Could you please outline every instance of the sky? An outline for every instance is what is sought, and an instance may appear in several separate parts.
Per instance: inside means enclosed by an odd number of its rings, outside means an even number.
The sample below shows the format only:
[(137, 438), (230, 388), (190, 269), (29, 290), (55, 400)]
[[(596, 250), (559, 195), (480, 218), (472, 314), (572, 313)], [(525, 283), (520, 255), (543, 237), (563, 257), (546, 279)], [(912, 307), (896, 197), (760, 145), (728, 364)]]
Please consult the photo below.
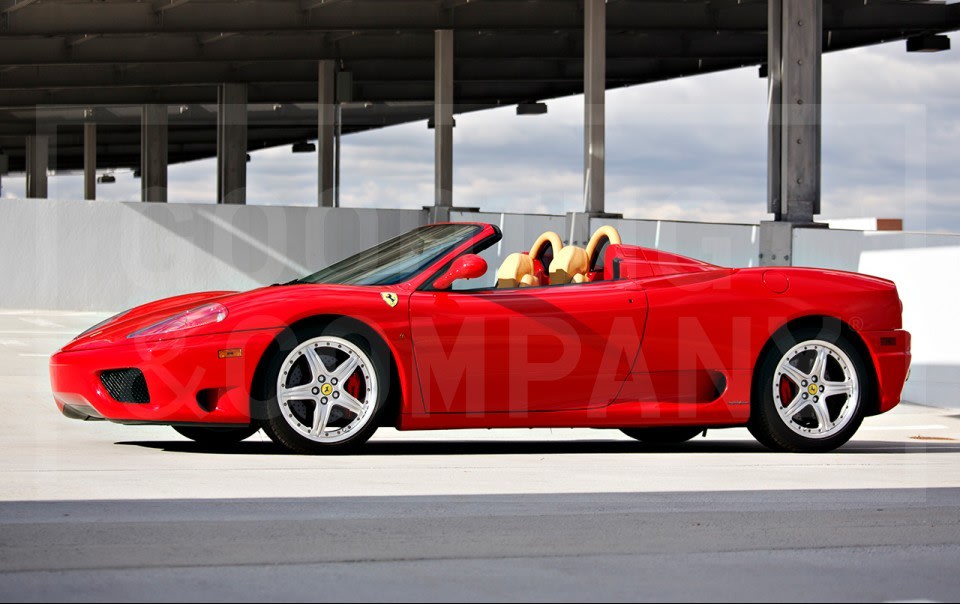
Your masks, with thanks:
[[(824, 55), (823, 63), (822, 218), (876, 217), (905, 218), (905, 230), (960, 232), (960, 171), (955, 154), (960, 134), (960, 35), (952, 34), (953, 51), (938, 53), (906, 53), (904, 41)], [(606, 209), (633, 218), (752, 223), (771, 218), (766, 212), (767, 85), (754, 67), (607, 91)], [(548, 115), (518, 117), (513, 106), (458, 116), (454, 136), (454, 204), (491, 211), (558, 213), (583, 209), (582, 176), (583, 97), (577, 96), (548, 101)], [(341, 151), (341, 206), (417, 208), (433, 203), (433, 131), (419, 122), (345, 136)], [(253, 153), (248, 168), (248, 204), (316, 205), (316, 154), (293, 154), (286, 146)], [(214, 203), (217, 163), (212, 159), (170, 166), (169, 197), (173, 202)], [(139, 200), (139, 183), (129, 171), (116, 173), (117, 183), (98, 186), (98, 199)], [(82, 199), (82, 175), (51, 176), (49, 197), (61, 199)], [(18, 197), (24, 194), (24, 177), (8, 176), (3, 179), (3, 196)]]

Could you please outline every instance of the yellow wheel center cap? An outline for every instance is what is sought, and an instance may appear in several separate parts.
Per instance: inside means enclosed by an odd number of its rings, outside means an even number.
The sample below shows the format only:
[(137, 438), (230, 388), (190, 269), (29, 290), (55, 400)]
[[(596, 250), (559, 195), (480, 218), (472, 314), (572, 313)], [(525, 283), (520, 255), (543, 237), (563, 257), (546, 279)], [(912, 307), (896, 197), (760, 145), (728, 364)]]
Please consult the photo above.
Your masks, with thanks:
[(328, 396), (332, 393), (334, 389), (332, 385), (328, 383), (326, 383), (321, 386), (321, 392), (324, 396)]
[(807, 389), (807, 390), (810, 395), (814, 395), (817, 394), (818, 390), (818, 386), (815, 384), (810, 384)]

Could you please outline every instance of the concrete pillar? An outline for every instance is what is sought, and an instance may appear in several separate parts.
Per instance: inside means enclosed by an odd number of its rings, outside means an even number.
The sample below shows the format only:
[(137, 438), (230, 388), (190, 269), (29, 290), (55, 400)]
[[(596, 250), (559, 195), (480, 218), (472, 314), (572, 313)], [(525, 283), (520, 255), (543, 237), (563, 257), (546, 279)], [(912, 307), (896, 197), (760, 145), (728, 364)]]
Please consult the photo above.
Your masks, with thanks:
[(48, 180), (47, 173), (49, 165), (49, 136), (42, 134), (26, 136), (26, 198), (46, 198), (48, 194)]
[(83, 128), (84, 142), (84, 200), (96, 200), (96, 194), (97, 127), (95, 123), (85, 123)]
[(605, 117), (606, 39), (606, 0), (584, 0), (584, 185), (585, 211), (590, 214), (603, 214), (605, 209)]
[(151, 104), (142, 106), (141, 123), (141, 200), (152, 202), (168, 202), (168, 119), (167, 106)]
[(217, 123), (218, 149), (217, 153), (218, 175), (218, 203), (231, 204), (246, 204), (247, 117), (247, 106), (248, 92), (246, 84), (229, 83), (221, 85), (218, 90), (218, 112)]
[(335, 73), (334, 60), (320, 60), (319, 65), (318, 96), (318, 140), (317, 144), (318, 158), (318, 201), (320, 207), (335, 207), (335, 179), (336, 153), (335, 144), (336, 122)]
[(820, 214), (821, 176), (821, 68), (823, 15), (822, 0), (768, 0), (768, 70), (769, 86), (768, 209), (775, 217), (774, 223), (762, 222), (760, 237), (760, 265), (788, 265), (792, 263), (792, 241), (794, 228), (818, 227), (823, 226), (814, 222), (814, 215)]
[(453, 76), (453, 49), (453, 30), (435, 30), (435, 96), (434, 100), (435, 146), (435, 208), (451, 208), (453, 204), (452, 180), (453, 176)]

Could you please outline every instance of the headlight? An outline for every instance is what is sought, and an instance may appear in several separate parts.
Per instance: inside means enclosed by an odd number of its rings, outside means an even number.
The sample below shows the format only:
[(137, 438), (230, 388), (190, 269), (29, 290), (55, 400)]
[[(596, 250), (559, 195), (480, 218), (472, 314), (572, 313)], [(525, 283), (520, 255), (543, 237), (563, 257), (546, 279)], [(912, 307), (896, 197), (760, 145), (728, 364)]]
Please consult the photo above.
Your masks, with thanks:
[(129, 309), (127, 310), (112, 316), (102, 321), (87, 329), (75, 337), (74, 339), (78, 339), (101, 328), (102, 327), (122, 317), (131, 311)]
[(126, 338), (133, 338), (159, 335), (198, 327), (223, 321), (228, 315), (227, 308), (220, 304), (215, 303), (198, 307), (178, 314), (130, 334)]

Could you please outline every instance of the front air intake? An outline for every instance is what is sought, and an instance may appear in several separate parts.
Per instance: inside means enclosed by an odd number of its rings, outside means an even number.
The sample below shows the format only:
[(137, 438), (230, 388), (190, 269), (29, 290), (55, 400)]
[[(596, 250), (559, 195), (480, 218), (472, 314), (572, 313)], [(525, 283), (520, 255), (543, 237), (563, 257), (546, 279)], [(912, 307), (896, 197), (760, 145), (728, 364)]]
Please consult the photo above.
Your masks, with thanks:
[(150, 402), (149, 394), (145, 378), (141, 370), (134, 368), (119, 369), (103, 371), (100, 376), (101, 382), (112, 398), (119, 402), (126, 403), (144, 404)]

